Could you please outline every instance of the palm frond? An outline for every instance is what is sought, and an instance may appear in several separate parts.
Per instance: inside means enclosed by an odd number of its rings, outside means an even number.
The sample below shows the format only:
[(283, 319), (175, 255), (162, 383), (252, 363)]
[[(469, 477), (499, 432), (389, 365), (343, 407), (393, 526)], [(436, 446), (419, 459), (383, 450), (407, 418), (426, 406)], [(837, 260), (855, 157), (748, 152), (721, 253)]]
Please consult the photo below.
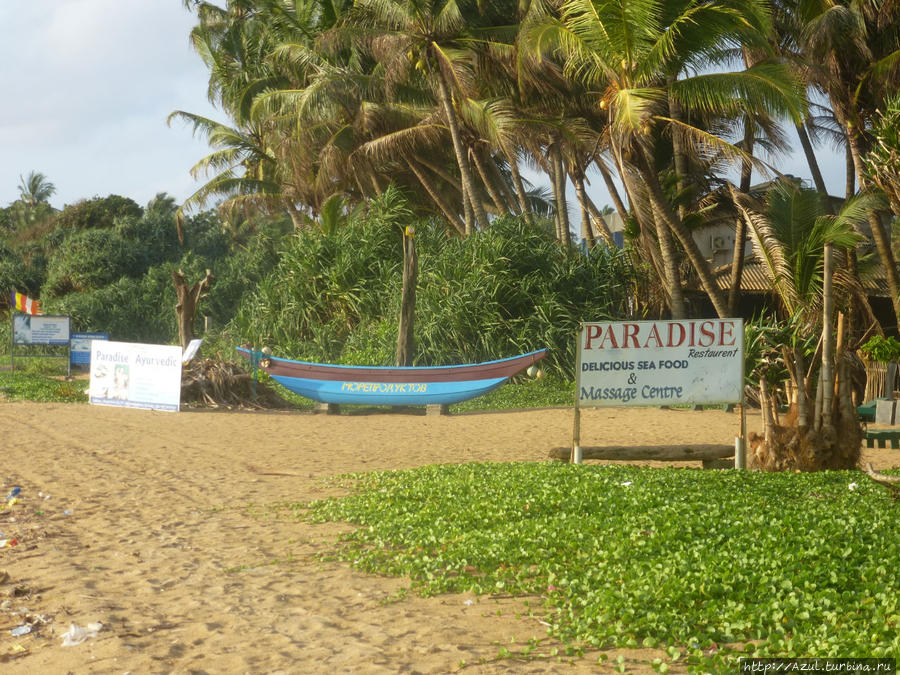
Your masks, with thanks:
[(793, 273), (784, 244), (778, 237), (773, 229), (770, 221), (762, 211), (762, 205), (752, 198), (729, 185), (732, 199), (741, 216), (747, 223), (754, 251), (761, 261), (769, 279), (789, 314), (795, 314), (798, 308), (799, 296), (793, 281)]

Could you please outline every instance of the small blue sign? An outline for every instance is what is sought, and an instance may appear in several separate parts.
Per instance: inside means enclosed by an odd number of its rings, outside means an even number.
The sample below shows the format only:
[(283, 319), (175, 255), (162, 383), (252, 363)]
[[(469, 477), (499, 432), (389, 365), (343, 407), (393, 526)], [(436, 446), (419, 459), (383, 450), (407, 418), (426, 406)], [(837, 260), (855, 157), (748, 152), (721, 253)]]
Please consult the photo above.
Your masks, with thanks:
[(91, 356), (91, 340), (109, 340), (109, 333), (104, 333), (72, 332), (70, 342), (70, 365), (90, 366)]

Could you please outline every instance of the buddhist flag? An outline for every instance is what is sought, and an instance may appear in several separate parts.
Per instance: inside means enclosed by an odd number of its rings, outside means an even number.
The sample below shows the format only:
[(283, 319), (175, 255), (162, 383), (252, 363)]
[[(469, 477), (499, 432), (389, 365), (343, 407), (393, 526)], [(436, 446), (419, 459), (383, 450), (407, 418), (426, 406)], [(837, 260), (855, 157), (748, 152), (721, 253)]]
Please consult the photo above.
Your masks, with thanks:
[(28, 314), (34, 315), (38, 315), (42, 314), (39, 301), (32, 299), (26, 295), (13, 291), (11, 301), (13, 308)]

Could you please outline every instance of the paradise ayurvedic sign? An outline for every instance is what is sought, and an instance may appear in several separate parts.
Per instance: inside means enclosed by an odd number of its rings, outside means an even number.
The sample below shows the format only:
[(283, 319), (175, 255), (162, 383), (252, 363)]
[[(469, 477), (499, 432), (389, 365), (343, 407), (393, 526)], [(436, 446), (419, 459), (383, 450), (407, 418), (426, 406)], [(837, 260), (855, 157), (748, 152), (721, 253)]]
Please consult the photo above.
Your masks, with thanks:
[(583, 323), (577, 350), (578, 406), (658, 406), (741, 402), (743, 386), (743, 321), (739, 319), (700, 319), (702, 320)]

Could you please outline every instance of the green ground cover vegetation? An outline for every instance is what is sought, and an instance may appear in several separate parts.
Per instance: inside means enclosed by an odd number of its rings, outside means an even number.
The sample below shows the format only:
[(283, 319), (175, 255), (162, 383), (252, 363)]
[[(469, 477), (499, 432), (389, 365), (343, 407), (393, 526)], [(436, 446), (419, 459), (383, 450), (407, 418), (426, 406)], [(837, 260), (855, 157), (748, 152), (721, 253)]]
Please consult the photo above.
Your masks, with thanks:
[(413, 589), (425, 595), (466, 591), (523, 596), (531, 611), (549, 624), (548, 632), (574, 649), (655, 646), (700, 671), (733, 669), (738, 656), (895, 657), (900, 655), (900, 599), (894, 591), (900, 583), (900, 571), (893, 562), (900, 556), (900, 506), (881, 488), (851, 472), (821, 472), (806, 474), (684, 470), (620, 466), (509, 463), (448, 465), (353, 476), (354, 495), (294, 506), (298, 514), (313, 521), (348, 521), (360, 526), (344, 538), (337, 557), (369, 573), (409, 576)]

